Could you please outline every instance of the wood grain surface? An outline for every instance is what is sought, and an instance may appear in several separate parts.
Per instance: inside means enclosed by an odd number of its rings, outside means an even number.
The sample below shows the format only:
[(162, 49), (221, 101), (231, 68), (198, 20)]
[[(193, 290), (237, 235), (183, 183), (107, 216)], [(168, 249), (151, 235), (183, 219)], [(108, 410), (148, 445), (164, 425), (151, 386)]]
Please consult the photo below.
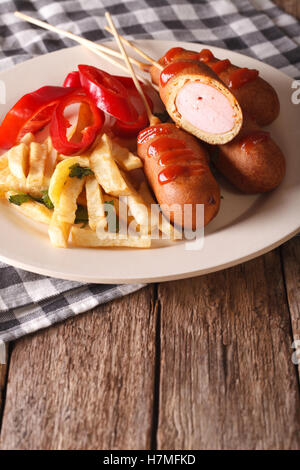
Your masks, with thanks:
[(298, 18), (300, 18), (300, 1), (298, 0), (274, 0), (274, 4), (275, 2), (279, 7), (283, 9), (288, 13)]
[(6, 362), (7, 363), (3, 364), (0, 363), (0, 431), (1, 429), (1, 422), (3, 411), (5, 400), (6, 382), (7, 374), (8, 362), (7, 364), (8, 352), (8, 346), (6, 346)]
[(279, 255), (276, 251), (242, 265), (217, 273), (190, 280), (161, 284), (159, 288), (159, 297), (161, 305), (161, 361), (158, 442), (158, 448), (193, 449), (300, 449), (300, 405), (297, 373), (291, 359), (292, 336)]
[[(150, 286), (136, 293), (97, 308), (90, 312), (17, 341), (11, 346), (9, 366), (0, 366), (0, 449), (300, 449), (300, 370), (292, 360), (294, 342), (300, 339), (300, 237), (296, 237), (279, 249), (257, 259), (230, 269), (198, 278)], [(278, 5), (300, 18), (300, 0), (275, 0)]]
[(62, 324), (17, 341), (12, 352), (9, 372), (7, 393), (1, 433), (1, 449), (121, 449), (125, 448), (138, 449), (150, 448), (151, 437), (154, 381), (156, 314), (152, 301), (153, 285), (129, 296), (126, 301), (118, 300), (98, 308), (91, 313), (69, 320)]
[(298, 361), (299, 376), (300, 378), (300, 236), (296, 237), (288, 243), (282, 246), (281, 250), (283, 262), (285, 281), (290, 313), (291, 323), (293, 334), (294, 344), (292, 349), (294, 353), (294, 362)]

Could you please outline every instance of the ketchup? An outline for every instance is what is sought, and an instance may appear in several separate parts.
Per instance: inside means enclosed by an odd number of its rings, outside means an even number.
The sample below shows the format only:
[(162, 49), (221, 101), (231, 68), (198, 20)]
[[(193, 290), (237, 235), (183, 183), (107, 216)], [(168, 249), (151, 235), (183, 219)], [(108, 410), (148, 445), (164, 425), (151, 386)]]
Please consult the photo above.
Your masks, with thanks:
[(212, 52), (208, 49), (203, 49), (197, 56), (198, 60), (205, 63), (209, 62), (215, 59), (215, 57)]
[(159, 184), (165, 184), (174, 180), (180, 175), (190, 176), (194, 174), (199, 174), (207, 170), (203, 164), (188, 164), (188, 162), (199, 161), (193, 150), (187, 147), (186, 146), (186, 142), (182, 139), (175, 138), (166, 136), (162, 136), (149, 145), (147, 152), (148, 157), (160, 155), (158, 162), (160, 166), (165, 167), (158, 175)]
[(189, 165), (191, 166), (175, 165), (169, 166), (165, 169), (160, 172), (158, 176), (159, 183), (161, 184), (165, 184), (175, 180), (177, 177), (181, 175), (190, 176), (203, 173), (206, 169), (201, 164), (199, 165)]
[(228, 59), (224, 59), (226, 60), (220, 60), (217, 62), (210, 65), (210, 68), (217, 74), (219, 74), (227, 70), (231, 63)]
[(176, 55), (184, 51), (184, 49), (180, 47), (173, 47), (175, 48), (170, 49), (165, 55), (162, 60), (164, 65), (166, 65), (172, 62)]
[(237, 89), (249, 82), (253, 81), (258, 77), (259, 73), (257, 70), (253, 69), (243, 68), (241, 68), (236, 70), (230, 75), (229, 80), (229, 88), (236, 89)]
[(171, 149), (184, 149), (186, 146), (184, 141), (180, 139), (173, 138), (167, 137), (163, 137), (159, 139), (157, 139), (154, 143), (149, 145), (147, 153), (149, 157), (154, 156), (160, 153), (163, 153), (170, 150)]
[(159, 135), (163, 135), (170, 134), (171, 130), (166, 126), (152, 126), (147, 128), (140, 132), (138, 136), (137, 141), (138, 144), (142, 144), (147, 142), (154, 137), (158, 136)]
[(167, 164), (181, 161), (185, 162), (186, 161), (190, 161), (197, 160), (192, 150), (190, 149), (174, 149), (172, 150), (164, 153), (159, 159), (159, 165), (164, 166), (168, 165)]
[(261, 143), (267, 141), (270, 137), (270, 133), (265, 131), (262, 131), (258, 130), (260, 131), (255, 131), (248, 134), (244, 137), (242, 137), (240, 141), (241, 145), (241, 149), (248, 153), (259, 143)]
[(161, 73), (160, 78), (160, 83), (163, 88), (168, 82), (171, 79), (180, 72), (186, 68), (190, 67), (193, 63), (190, 61), (178, 61), (166, 66)]

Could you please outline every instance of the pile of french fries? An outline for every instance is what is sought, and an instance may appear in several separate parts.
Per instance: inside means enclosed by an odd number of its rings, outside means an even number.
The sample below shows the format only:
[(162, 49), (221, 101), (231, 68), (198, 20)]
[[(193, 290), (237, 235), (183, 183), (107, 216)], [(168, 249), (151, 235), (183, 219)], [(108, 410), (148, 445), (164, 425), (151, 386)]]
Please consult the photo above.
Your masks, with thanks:
[[(130, 247), (147, 248), (151, 247), (152, 233), (156, 230), (172, 240), (180, 238), (173, 226), (159, 212), (151, 211), (151, 204), (155, 204), (145, 179), (136, 190), (129, 172), (143, 166), (140, 158), (119, 144), (106, 134), (99, 136), (91, 150), (83, 155), (67, 157), (56, 152), (49, 137), (42, 143), (36, 142), (33, 134), (26, 134), (21, 143), (12, 148), (0, 158), (0, 197), (6, 198), (14, 209), (35, 221), (47, 224), (50, 241), (56, 247), (78, 246), (83, 247)], [(84, 128), (79, 114), (77, 124), (72, 131), (72, 138)], [(119, 227), (121, 222), (128, 229), (121, 231)], [(114, 223), (110, 224), (111, 214), (115, 216)], [(123, 221), (121, 213), (127, 215)]]

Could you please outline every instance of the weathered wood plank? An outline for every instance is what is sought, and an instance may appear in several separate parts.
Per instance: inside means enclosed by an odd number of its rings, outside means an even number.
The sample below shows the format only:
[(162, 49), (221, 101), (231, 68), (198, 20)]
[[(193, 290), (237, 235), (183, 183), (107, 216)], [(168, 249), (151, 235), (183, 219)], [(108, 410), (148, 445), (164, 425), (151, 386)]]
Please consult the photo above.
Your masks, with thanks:
[(300, 237), (296, 237), (282, 246), (281, 249), (286, 286), (286, 290), (288, 299), (290, 312), (294, 343), (294, 363), (298, 362), (298, 371), (300, 377)]
[(300, 4), (299, 0), (273, 0), (277, 5), (288, 13), (295, 16), (300, 19)]
[[(3, 358), (3, 345), (0, 344), (0, 430), (1, 428), (1, 420), (4, 404), (4, 396), (6, 385), (6, 379), (8, 363), (8, 346), (4, 347), (6, 350), (4, 354), (7, 356)], [(5, 359), (5, 363), (3, 363), (4, 361)]]
[(145, 449), (150, 447), (153, 400), (155, 352), (156, 313), (153, 307), (153, 287), (148, 287), (136, 293), (98, 308), (91, 313), (80, 316), (16, 342), (12, 352), (1, 436), (1, 449)]
[(161, 361), (158, 439), (158, 449), (300, 449), (300, 439), (299, 392), (295, 368), (291, 360), (291, 348), (292, 340), (289, 314), (286, 302), (279, 252), (276, 251), (242, 265), (217, 273), (194, 279), (160, 285), (158, 295), (161, 305)]

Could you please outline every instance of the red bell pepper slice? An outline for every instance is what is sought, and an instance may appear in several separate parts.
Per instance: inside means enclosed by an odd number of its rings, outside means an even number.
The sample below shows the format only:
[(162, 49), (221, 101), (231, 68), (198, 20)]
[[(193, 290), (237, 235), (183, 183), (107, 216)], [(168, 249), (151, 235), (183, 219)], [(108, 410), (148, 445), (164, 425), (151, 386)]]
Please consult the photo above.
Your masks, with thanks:
[[(126, 138), (127, 137), (136, 137), (140, 131), (149, 125), (149, 122), (146, 110), (143, 102), (134, 84), (133, 80), (129, 77), (122, 77), (117, 76), (116, 78), (125, 86), (129, 95), (131, 103), (135, 108), (138, 114), (138, 118), (132, 123), (127, 123), (117, 119), (112, 128), (112, 132), (117, 136)], [(148, 95), (147, 96), (147, 91), (141, 82), (140, 82), (146, 94), (146, 98), (152, 111), (153, 109), (153, 105), (152, 101)]]
[(81, 88), (81, 84), (79, 72), (77, 71), (71, 71), (66, 77), (64, 81), (63, 86), (66, 87)]
[(17, 144), (24, 135), (29, 132), (34, 133), (41, 129), (50, 122), (54, 110), (62, 98), (70, 94), (73, 90), (63, 87), (49, 86), (45, 86), (35, 91), (27, 94), (22, 97), (5, 116), (0, 126), (0, 148), (8, 149)]
[[(54, 111), (50, 126), (50, 134), (53, 146), (57, 151), (65, 155), (72, 155), (84, 151), (92, 144), (102, 127), (105, 119), (102, 111), (98, 108), (90, 97), (81, 93), (78, 91), (73, 92), (71, 95), (64, 97)], [(82, 131), (82, 138), (80, 142), (73, 142), (67, 138), (67, 130), (71, 125), (69, 121), (65, 118), (64, 112), (68, 106), (75, 103), (86, 103), (89, 105), (93, 119), (93, 123)]]
[(126, 87), (115, 77), (95, 67), (87, 65), (79, 65), (78, 67), (82, 86), (93, 99), (99, 108), (109, 114), (116, 118), (126, 122), (133, 122), (139, 117), (135, 109), (132, 105)]

